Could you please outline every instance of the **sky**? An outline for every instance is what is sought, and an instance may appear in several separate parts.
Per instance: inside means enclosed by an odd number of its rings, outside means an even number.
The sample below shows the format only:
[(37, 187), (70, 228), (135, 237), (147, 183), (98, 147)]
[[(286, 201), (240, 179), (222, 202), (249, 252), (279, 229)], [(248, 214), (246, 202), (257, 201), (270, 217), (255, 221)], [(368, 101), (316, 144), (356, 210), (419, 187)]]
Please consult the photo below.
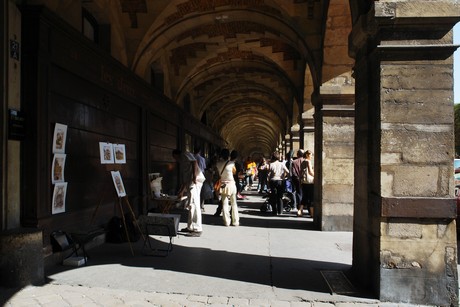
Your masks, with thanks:
[[(455, 51), (454, 56), (454, 103), (460, 103), (460, 47)], [(460, 45), (460, 23), (459, 21), (454, 28), (454, 44), (459, 45)]]

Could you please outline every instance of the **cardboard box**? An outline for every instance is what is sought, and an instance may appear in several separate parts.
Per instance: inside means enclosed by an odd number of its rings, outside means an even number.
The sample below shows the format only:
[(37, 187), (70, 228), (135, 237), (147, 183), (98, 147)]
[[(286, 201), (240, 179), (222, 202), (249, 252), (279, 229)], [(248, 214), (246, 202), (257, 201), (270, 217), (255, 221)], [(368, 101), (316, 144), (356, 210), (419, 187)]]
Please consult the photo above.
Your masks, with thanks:
[(63, 265), (70, 266), (74, 266), (78, 267), (84, 265), (86, 262), (86, 258), (84, 257), (68, 257), (70, 258), (66, 258), (63, 262)]

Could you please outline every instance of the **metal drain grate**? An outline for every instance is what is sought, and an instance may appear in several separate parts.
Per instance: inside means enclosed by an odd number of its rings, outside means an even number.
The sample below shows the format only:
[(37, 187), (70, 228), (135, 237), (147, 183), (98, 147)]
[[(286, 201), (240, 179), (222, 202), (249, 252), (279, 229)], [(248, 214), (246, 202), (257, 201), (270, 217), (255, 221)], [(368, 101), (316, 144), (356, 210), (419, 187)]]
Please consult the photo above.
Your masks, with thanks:
[(328, 285), (330, 289), (332, 294), (353, 294), (357, 292), (351, 283), (343, 273), (342, 271), (320, 271), (323, 277)]

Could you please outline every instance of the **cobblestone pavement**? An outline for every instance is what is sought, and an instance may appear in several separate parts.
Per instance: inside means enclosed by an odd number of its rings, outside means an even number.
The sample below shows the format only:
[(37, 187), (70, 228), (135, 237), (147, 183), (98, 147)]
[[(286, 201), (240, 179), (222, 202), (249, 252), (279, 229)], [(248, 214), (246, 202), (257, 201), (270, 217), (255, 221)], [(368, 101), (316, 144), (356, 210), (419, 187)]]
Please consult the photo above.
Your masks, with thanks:
[[(46, 268), (47, 283), (41, 286), (28, 286), (22, 289), (0, 289), (0, 305), (8, 307), (37, 306), (51, 307), (78, 306), (86, 307), (93, 306), (264, 306), (346, 307), (353, 306), (399, 307), (415, 305), (380, 302), (350, 284), (352, 291), (348, 293), (340, 293), (341, 280), (326, 280), (323, 274), (329, 272), (346, 272), (351, 268), (352, 254), (352, 234), (348, 232), (325, 232), (315, 231), (310, 217), (296, 217), (294, 211), (277, 217), (259, 211), (263, 198), (249, 191), (247, 200), (239, 201), (240, 227), (223, 227), (222, 218), (213, 216), (217, 205), (207, 204), (203, 217), (203, 233), (201, 237), (189, 237), (182, 235), (173, 238), (173, 250), (165, 257), (154, 257), (146, 255), (142, 240), (132, 244), (133, 254), (128, 243), (120, 244), (101, 244), (90, 249), (88, 264), (79, 268), (59, 265)], [(168, 238), (154, 237), (152, 242), (161, 246), (169, 242)], [(182, 216), (179, 229), (185, 226), (186, 212), (178, 211)]]
[(353, 307), (375, 306), (382, 307), (395, 307), (414, 306), (416, 305), (404, 304), (383, 303), (378, 301), (370, 302), (354, 302), (288, 301), (258, 298), (254, 299), (218, 296), (206, 296), (171, 293), (161, 293), (93, 287), (62, 285), (49, 284), (42, 287), (26, 287), (12, 297), (4, 306), (7, 307), (31, 306), (62, 307), (70, 306), (75, 307), (79, 306), (83, 307), (102, 306), (130, 306), (134, 307), (149, 306), (187, 306), (191, 307), (198, 306), (260, 306), (283, 307)]

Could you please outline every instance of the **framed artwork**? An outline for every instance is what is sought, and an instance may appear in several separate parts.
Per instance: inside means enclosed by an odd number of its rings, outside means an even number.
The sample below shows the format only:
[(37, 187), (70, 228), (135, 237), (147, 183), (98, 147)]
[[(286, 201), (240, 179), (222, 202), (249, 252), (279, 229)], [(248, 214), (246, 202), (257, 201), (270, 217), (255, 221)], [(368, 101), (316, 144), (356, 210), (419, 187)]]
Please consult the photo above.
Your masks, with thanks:
[(66, 202), (66, 198), (67, 182), (63, 182), (61, 183), (56, 183), (54, 186), (54, 190), (52, 200), (52, 214), (56, 214), (65, 212)]
[(113, 181), (118, 197), (122, 197), (126, 196), (126, 193), (121, 175), (119, 171), (111, 171), (111, 173)]
[(123, 144), (113, 144), (113, 151), (114, 155), (115, 163), (120, 164), (125, 164), (126, 162), (126, 156), (125, 145)]
[(59, 182), (64, 182), (64, 171), (66, 158), (66, 154), (54, 154), (52, 165), (52, 172), (51, 174), (52, 178), (52, 182), (53, 184)]
[(55, 125), (53, 139), (53, 153), (65, 153), (66, 136), (67, 132), (67, 125), (56, 123)]
[(114, 162), (113, 148), (113, 144), (109, 143), (100, 142), (99, 144), (100, 152), (100, 156), (101, 164), (113, 164)]

